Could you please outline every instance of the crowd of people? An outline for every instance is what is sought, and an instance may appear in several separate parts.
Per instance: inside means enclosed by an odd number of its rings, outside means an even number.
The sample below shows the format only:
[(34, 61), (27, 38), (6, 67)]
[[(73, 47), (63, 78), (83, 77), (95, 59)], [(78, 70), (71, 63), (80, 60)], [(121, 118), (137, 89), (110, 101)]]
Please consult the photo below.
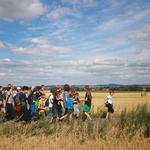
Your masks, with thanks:
[(72, 121), (73, 117), (78, 120), (80, 114), (81, 114), (79, 107), (80, 101), (84, 101), (83, 112), (82, 118), (84, 122), (87, 119), (92, 120), (91, 115), (90, 117), (90, 112), (92, 101), (92, 97), (91, 92), (89, 86), (85, 86), (84, 88), (85, 92), (85, 96), (84, 99), (80, 100), (79, 97), (79, 93), (74, 91), (68, 84), (66, 84), (62, 87), (59, 85), (53, 88), (51, 88), (48, 97), (47, 96), (45, 91), (45, 87), (44, 85), (38, 86), (32, 86), (29, 90), (29, 87), (27, 86), (20, 87), (16, 87), (12, 84), (8, 84), (7, 89), (4, 90), (2, 86), (0, 86), (0, 114), (5, 114), (5, 121), (9, 120), (22, 121), (26, 123), (31, 123), (29, 122), (35, 121), (39, 119), (51, 119), (53, 123), (54, 122), (60, 121), (68, 119), (70, 121)]

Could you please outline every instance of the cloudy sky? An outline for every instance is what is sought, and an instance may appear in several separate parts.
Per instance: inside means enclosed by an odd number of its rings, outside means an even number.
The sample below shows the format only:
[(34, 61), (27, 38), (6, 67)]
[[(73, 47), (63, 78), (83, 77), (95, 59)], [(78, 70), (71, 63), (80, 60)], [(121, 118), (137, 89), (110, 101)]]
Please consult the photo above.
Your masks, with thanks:
[(5, 86), (9, 83), (16, 85), (39, 85), (43, 84), (48, 85), (63, 84), (67, 83), (71, 85), (76, 84), (86, 84), (90, 85), (99, 84), (107, 84), (111, 83), (128, 85), (126, 84), (150, 84), (150, 0), (75, 0), (0, 0), (0, 85)]

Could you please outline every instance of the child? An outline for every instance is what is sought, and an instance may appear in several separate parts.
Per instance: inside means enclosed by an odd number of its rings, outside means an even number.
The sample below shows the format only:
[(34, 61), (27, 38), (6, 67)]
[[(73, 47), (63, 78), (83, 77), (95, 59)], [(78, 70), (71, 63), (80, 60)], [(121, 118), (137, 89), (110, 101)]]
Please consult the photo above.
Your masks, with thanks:
[(80, 113), (79, 108), (79, 104), (80, 102), (79, 97), (79, 93), (75, 93), (74, 96), (73, 105), (74, 103), (74, 115), (76, 118), (77, 120), (78, 118)]
[(45, 96), (41, 96), (41, 98), (39, 100), (38, 109), (40, 114), (40, 118), (45, 118), (46, 107), (45, 106)]
[(53, 107), (54, 95), (55, 89), (53, 87), (50, 91), (49, 100), (49, 111), (46, 117), (48, 119), (52, 116), (53, 112)]
[(63, 114), (64, 106), (63, 101), (62, 92), (61, 91), (57, 91), (56, 95), (57, 103), (57, 107), (58, 117), (60, 118), (64, 113)]
[(111, 119), (112, 119), (114, 111), (113, 107), (112, 96), (114, 95), (114, 91), (110, 90), (109, 94), (106, 99), (105, 105), (108, 109), (108, 111), (106, 115), (106, 119), (108, 119), (110, 115), (110, 120)]

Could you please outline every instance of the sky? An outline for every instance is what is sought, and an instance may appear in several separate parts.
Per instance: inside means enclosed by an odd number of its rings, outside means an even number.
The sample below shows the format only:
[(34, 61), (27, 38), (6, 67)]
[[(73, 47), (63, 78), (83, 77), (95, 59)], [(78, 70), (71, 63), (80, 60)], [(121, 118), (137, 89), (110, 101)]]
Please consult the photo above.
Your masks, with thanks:
[(0, 85), (5, 86), (9, 83), (22, 86), (25, 85), (29, 86), (34, 85), (56, 85), (60, 84), (81, 85), (116, 84), (130, 85), (133, 84), (150, 84), (150, 4), (150, 0), (76, 0), (0, 0)]

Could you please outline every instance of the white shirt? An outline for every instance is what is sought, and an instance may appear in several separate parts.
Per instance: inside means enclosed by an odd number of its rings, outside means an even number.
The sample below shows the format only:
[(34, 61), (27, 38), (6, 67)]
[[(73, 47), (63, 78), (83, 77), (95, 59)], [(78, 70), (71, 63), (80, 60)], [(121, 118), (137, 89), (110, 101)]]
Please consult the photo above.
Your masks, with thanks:
[(54, 98), (53, 94), (50, 94), (49, 99), (49, 107), (53, 107), (53, 102)]
[(109, 94), (107, 97), (107, 102), (111, 104), (113, 103), (112, 100), (112, 96)]
[(5, 97), (9, 97), (7, 103), (11, 104), (13, 101), (13, 94), (12, 90), (8, 90), (10, 91), (7, 91), (7, 96)]

